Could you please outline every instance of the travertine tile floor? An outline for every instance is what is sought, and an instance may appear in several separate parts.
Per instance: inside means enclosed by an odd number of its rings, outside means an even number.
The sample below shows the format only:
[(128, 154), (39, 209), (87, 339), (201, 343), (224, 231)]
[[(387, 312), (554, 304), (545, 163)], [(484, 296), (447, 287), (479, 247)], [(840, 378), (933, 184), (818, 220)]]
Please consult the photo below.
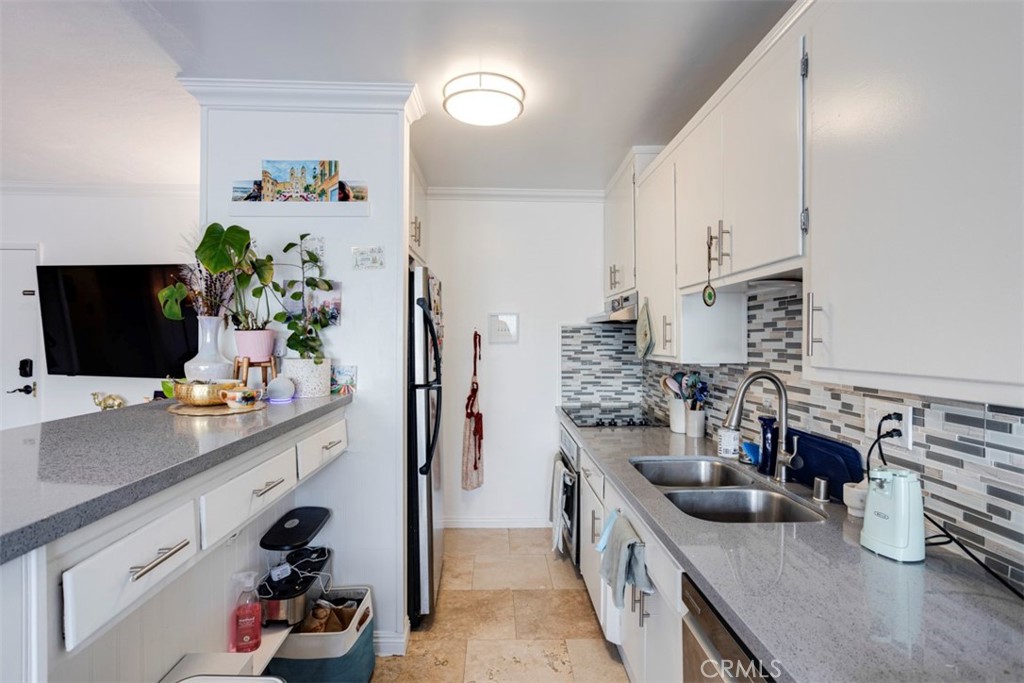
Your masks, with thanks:
[(378, 658), (372, 683), (519, 683), (628, 683), (626, 674), (614, 646), (605, 642), (584, 585), (569, 562), (552, 553), (550, 529), (450, 529), (445, 531), (445, 554), (436, 614), (413, 633), (406, 656)]

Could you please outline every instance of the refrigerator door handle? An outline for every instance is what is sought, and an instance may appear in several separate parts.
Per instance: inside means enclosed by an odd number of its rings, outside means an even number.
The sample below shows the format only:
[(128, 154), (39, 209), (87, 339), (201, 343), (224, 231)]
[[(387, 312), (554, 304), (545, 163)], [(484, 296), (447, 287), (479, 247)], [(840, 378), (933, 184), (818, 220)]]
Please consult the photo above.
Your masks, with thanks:
[(418, 470), (420, 474), (425, 476), (429, 474), (433, 458), (435, 454), (441, 423), (442, 390), (441, 381), (441, 360), (438, 337), (429, 305), (425, 298), (420, 297), (416, 299), (416, 305), (423, 311), (426, 327), (429, 333), (433, 355), (435, 376), (433, 380), (423, 385), (416, 385), (417, 389), (421, 388), (437, 392), (437, 399), (434, 414), (432, 434), (427, 444), (427, 452), (425, 462)]
[(421, 297), (416, 300), (416, 305), (422, 309), (429, 334), (433, 353), (434, 365), (434, 379), (430, 384), (439, 386), (441, 383), (441, 359), (437, 334), (430, 308), (425, 298)]
[(437, 446), (441, 422), (442, 388), (439, 384), (428, 389), (436, 392), (437, 398), (433, 419), (433, 428), (432, 433), (427, 445), (427, 451), (425, 463), (418, 470), (421, 475), (429, 475), (430, 470)]

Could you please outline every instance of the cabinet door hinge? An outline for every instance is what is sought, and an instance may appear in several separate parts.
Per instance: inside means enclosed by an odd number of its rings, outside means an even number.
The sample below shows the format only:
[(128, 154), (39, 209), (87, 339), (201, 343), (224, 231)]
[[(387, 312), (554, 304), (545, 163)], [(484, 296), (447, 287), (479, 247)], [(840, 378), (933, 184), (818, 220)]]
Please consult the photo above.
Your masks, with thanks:
[(809, 230), (809, 209), (805, 207), (802, 211), (800, 215), (800, 224), (801, 232), (806, 235)]
[(801, 77), (805, 78), (808, 76), (809, 66), (809, 57), (807, 52), (805, 51), (802, 56), (800, 63), (800, 73)]

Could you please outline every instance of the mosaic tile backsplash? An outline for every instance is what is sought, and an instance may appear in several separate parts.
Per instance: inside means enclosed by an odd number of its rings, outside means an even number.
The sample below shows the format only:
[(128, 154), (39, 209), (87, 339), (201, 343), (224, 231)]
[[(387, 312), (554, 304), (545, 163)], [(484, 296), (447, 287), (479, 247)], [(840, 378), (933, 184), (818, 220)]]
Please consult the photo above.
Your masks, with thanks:
[(635, 325), (615, 323), (572, 326), (562, 326), (561, 331), (561, 405), (586, 404), (610, 404), (639, 405), (643, 396), (643, 365), (636, 355)]
[[(667, 420), (667, 399), (659, 385), (661, 375), (678, 371), (699, 371), (710, 386), (708, 433), (713, 436), (721, 424), (742, 378), (752, 369), (767, 369), (779, 375), (788, 388), (790, 422), (792, 426), (852, 444), (864, 456), (874, 438), (864, 435), (865, 396), (872, 396), (904, 404), (913, 422), (913, 448), (909, 453), (886, 443), (887, 462), (922, 473), (926, 511), (947, 523), (949, 531), (984, 557), (990, 568), (1024, 586), (1024, 409), (949, 400), (857, 387), (810, 382), (802, 380), (802, 296), (798, 289), (789, 295), (753, 294), (748, 301), (748, 364), (711, 367), (686, 367), (646, 361), (643, 368), (645, 410), (660, 420)], [(743, 412), (743, 438), (758, 442), (756, 415), (774, 414), (777, 403), (773, 388), (761, 381), (748, 391)]]

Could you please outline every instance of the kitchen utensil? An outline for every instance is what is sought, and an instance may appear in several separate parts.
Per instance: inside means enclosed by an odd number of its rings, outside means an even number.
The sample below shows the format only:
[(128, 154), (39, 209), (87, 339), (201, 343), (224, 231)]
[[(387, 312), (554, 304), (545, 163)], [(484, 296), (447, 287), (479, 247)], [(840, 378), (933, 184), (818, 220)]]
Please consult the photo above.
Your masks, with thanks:
[(668, 394), (672, 398), (680, 398), (676, 392), (669, 386), (668, 382), (671, 378), (667, 376), (662, 376), (660, 381), (660, 385), (664, 393)]
[(281, 551), (290, 551), (285, 559), (292, 570), (280, 579), (274, 579), (268, 574), (260, 584), (257, 591), (263, 605), (263, 622), (284, 622), (291, 625), (301, 622), (307, 612), (307, 606), (319, 596), (320, 589), (324, 584), (319, 575), (331, 557), (330, 548), (307, 546), (331, 516), (330, 510), (322, 507), (300, 507), (290, 511), (280, 518), (261, 538), (260, 545), (264, 550)]
[(860, 538), (861, 545), (870, 551), (900, 562), (923, 562), (925, 555), (923, 504), (920, 478), (916, 472), (887, 467), (874, 468), (870, 471), (863, 527)]
[(677, 381), (672, 377), (666, 377), (666, 383), (671, 391), (673, 392), (676, 398), (683, 398), (683, 393), (682, 389)]

